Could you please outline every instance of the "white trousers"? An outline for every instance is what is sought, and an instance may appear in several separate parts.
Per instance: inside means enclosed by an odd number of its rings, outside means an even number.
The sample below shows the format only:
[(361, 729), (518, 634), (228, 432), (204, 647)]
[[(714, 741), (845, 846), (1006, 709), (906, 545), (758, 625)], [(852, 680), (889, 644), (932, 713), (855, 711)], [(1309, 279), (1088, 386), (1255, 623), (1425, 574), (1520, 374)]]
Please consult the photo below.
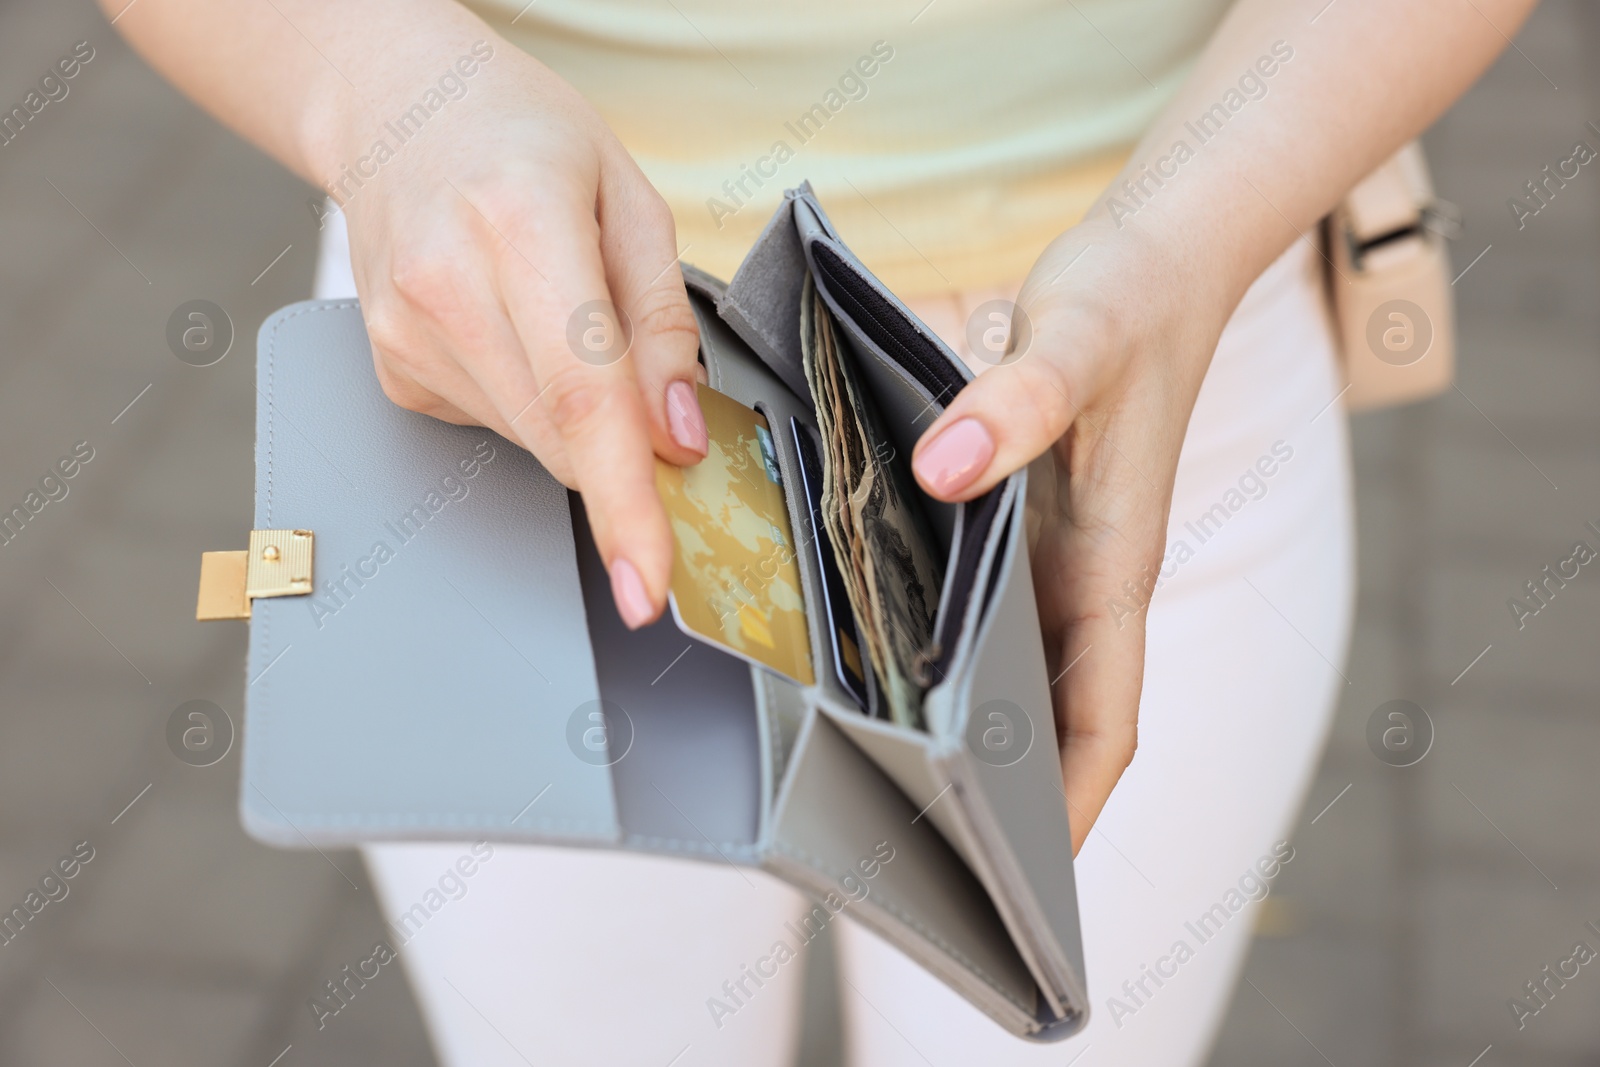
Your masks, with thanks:
[[(860, 1067), (952, 1067), (1062, 1064), (1186, 1067), (1204, 1062), (1250, 944), (1260, 870), (1273, 871), (1274, 843), (1288, 836), (1322, 748), (1339, 690), (1353, 606), (1353, 530), (1346, 423), (1315, 253), (1298, 243), (1255, 283), (1225, 330), (1188, 428), (1178, 470), (1164, 578), (1150, 605), (1140, 748), (1077, 859), (1076, 872), (1092, 1017), (1084, 1032), (1064, 1043), (1039, 1046), (1013, 1038), (893, 948), (853, 923), (837, 924), (847, 1048)], [(601, 1065), (783, 1067), (797, 1043), (804, 958), (787, 963), (732, 1015), (714, 1019), (707, 1003), (784, 935), (784, 924), (809, 908), (799, 893), (761, 872), (705, 863), (546, 847), (497, 845), (469, 879), (450, 874), (467, 845), (377, 845), (364, 850), (387, 920), (396, 920), (432, 891), (451, 898), (400, 950), (443, 1066)], [(325, 232), (316, 295), (327, 298), (355, 295), (342, 216), (331, 215)], [(974, 293), (922, 306), (931, 327), (958, 337)]]

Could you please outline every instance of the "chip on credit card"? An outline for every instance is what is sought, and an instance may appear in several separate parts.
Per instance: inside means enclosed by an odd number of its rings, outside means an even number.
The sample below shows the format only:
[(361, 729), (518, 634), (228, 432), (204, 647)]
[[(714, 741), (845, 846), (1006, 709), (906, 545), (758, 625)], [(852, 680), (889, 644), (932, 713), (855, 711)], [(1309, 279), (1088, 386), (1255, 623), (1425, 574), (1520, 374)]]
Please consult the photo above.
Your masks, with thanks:
[(815, 681), (797, 556), (799, 551), (792, 534), (770, 429), (763, 415), (702, 384), (697, 392), (708, 433), (708, 455), (695, 466), (682, 468), (657, 460), (656, 482), (675, 536), (669, 602), (675, 621), (685, 633), (807, 686)]

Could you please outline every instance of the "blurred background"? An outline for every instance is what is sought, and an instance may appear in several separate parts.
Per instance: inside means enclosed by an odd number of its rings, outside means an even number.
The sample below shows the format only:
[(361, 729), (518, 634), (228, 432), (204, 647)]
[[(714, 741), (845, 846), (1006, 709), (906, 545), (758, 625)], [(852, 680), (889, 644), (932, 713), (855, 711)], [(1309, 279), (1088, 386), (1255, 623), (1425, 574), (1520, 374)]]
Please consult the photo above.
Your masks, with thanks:
[[(377, 907), (355, 854), (272, 851), (245, 838), (236, 821), (237, 750), (204, 768), (180, 762), (167, 743), (168, 720), (185, 701), (210, 700), (240, 725), (245, 627), (192, 621), (199, 553), (242, 546), (252, 513), (253, 335), (268, 312), (310, 294), (317, 231), (306, 188), (214, 124), (142, 66), (87, 1), (0, 5), (0, 104), (18, 103), (48, 67), (87, 40), (94, 58), (0, 155), (0, 512), (15, 506), (82, 441), (93, 454), (0, 552), (0, 760), (0, 912), (16, 906), (81, 841), (94, 856), (0, 953), (0, 1063), (35, 1065), (426, 1065), (434, 1063), (404, 980), (382, 977), (319, 1033), (306, 999), (383, 935)], [(1599, 577), (1587, 568), (1520, 631), (1506, 601), (1600, 526), (1600, 218), (1600, 171), (1590, 164), (1520, 228), (1507, 200), (1583, 141), (1600, 150), (1600, 13), (1593, 4), (1551, 0), (1485, 78), (1426, 137), (1440, 194), (1463, 208), (1466, 229), (1455, 247), (1461, 366), (1457, 389), (1428, 403), (1354, 419), (1360, 535), (1360, 599), (1349, 679), (1332, 742), (1291, 838), (1298, 854), (1258, 913), (1257, 939), (1213, 1058), (1214, 1065), (1573, 1066), (1600, 1062), (1600, 972), (1587, 967), (1520, 1030), (1507, 1002), (1583, 940), (1600, 949), (1600, 921)], [(1369, 717), (1389, 699), (1411, 699), (1429, 713), (1437, 736), (1421, 763), (1398, 769), (1376, 759), (1365, 738)], [(198, 298), (221, 306), (235, 331), (227, 358), (202, 369), (176, 360), (164, 338), (173, 309)], [(804, 1065), (838, 1063), (837, 1009), (826, 942), (812, 956)]]

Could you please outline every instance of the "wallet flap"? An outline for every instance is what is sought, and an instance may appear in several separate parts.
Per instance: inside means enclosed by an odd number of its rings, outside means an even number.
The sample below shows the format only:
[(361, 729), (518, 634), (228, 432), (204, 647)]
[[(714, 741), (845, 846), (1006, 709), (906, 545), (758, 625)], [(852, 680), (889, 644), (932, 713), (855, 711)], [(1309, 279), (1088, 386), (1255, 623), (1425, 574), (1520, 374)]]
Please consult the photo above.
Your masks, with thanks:
[(787, 786), (779, 801), (773, 845), (765, 864), (779, 875), (810, 890), (827, 905), (830, 894), (850, 912), (1015, 1033), (1038, 1031), (1037, 988), (980, 882), (899, 789), (823, 715), (810, 718)]
[(482, 428), (456, 426), (401, 409), (385, 397), (376, 379), (364, 321), (355, 301), (312, 301), (285, 307), (262, 324), (258, 344), (256, 527), (292, 526), (317, 532), (314, 595), (257, 600), (250, 628), (241, 804), (246, 829), (270, 843), (298, 846), (485, 834), (500, 838), (613, 842), (620, 831), (605, 759), (578, 758), (599, 695), (584, 614), (565, 490), (525, 451)]
[(836, 726), (879, 767), (917, 809), (920, 818), (930, 821), (974, 873), (979, 869), (979, 857), (964, 824), (956, 815), (956, 802), (947, 796), (953, 783), (930, 756), (930, 739), (927, 735), (898, 728), (884, 721), (848, 712), (830, 716)]
[(800, 304), (807, 264), (793, 220), (793, 197), (787, 195), (728, 285), (718, 304), (718, 313), (797, 397), (809, 398), (811, 394), (805, 377), (799, 332)]
[(1061, 1004), (1081, 1018), (1087, 1012), (1080, 927), (1072, 862), (1073, 849), (1066, 800), (1063, 792), (1051, 693), (1024, 533), (1024, 489), (1020, 488), (997, 527), (1001, 538), (991, 572), (992, 598), (965, 650), (952, 662), (950, 679), (928, 693), (928, 721), (944, 725), (941, 762), (956, 787), (991, 876), (998, 881), (1011, 928)]

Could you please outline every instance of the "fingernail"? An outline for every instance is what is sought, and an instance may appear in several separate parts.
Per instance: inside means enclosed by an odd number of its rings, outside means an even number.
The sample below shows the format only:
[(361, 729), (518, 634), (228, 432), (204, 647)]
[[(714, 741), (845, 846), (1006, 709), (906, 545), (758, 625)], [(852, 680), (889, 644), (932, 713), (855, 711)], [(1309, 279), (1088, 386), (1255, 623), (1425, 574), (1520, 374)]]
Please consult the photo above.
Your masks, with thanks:
[(666, 391), (666, 405), (668, 426), (672, 437), (682, 447), (703, 455), (708, 451), (708, 437), (703, 415), (699, 407), (694, 387), (686, 381), (678, 380), (669, 384)]
[(913, 467), (921, 481), (938, 495), (947, 496), (960, 491), (976, 479), (988, 465), (995, 452), (995, 443), (984, 425), (974, 418), (963, 418), (949, 425), (915, 456)]
[(648, 592), (638, 571), (627, 559), (619, 558), (612, 563), (610, 570), (613, 595), (622, 619), (629, 629), (635, 630), (648, 623), (653, 613)]

